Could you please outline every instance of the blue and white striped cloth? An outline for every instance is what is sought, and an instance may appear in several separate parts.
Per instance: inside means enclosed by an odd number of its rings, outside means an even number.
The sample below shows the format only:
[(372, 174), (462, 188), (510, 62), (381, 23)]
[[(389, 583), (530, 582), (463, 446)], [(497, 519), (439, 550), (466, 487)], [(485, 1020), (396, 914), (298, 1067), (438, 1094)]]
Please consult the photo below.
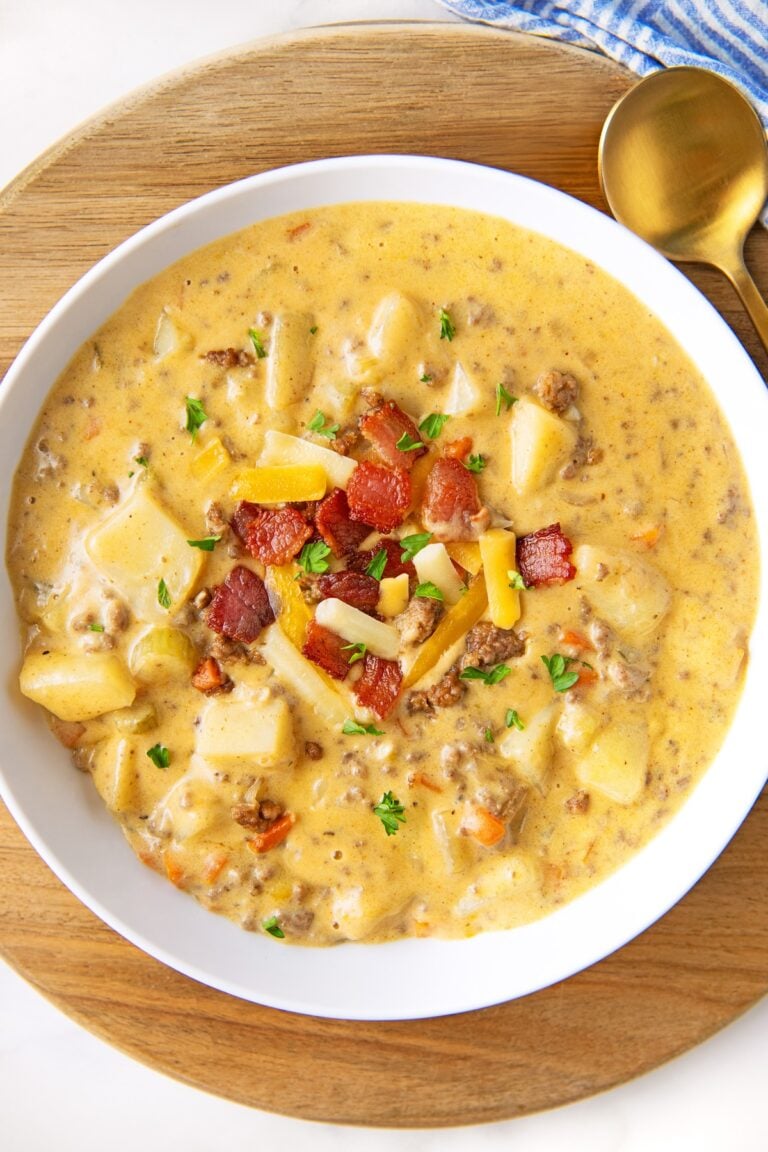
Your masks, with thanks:
[(768, 130), (768, 0), (560, 0), (556, 3), (549, 0), (438, 0), (445, 8), (467, 19), (559, 40), (598, 51), (642, 76), (662, 67), (688, 65), (708, 68), (736, 84), (745, 93)]

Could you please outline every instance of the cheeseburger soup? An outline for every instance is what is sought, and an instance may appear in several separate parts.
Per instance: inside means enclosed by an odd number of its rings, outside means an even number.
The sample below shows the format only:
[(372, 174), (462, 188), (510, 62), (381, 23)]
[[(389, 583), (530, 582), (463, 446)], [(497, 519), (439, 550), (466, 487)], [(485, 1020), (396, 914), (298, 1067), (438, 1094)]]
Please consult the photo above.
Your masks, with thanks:
[(758, 545), (737, 450), (707, 386), (653, 314), (586, 259), (502, 220), (438, 206), (370, 203), (325, 208), (258, 224), (193, 254), (139, 289), (76, 355), (49, 395), (17, 471), (7, 556), (23, 626), (22, 693), (42, 706), (53, 731), (94, 783), (140, 859), (212, 910), (291, 944), (418, 936), (460, 937), (531, 921), (596, 884), (642, 846), (685, 800), (721, 744), (739, 694), (756, 599)]

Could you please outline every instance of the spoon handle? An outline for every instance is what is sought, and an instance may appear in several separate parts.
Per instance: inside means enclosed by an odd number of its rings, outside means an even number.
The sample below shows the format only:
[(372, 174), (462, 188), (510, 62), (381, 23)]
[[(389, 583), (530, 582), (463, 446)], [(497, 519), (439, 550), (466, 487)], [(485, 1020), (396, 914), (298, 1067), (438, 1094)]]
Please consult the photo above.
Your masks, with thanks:
[(767, 352), (768, 352), (768, 306), (759, 291), (744, 263), (743, 257), (739, 257), (720, 266), (731, 281), (742, 301)]

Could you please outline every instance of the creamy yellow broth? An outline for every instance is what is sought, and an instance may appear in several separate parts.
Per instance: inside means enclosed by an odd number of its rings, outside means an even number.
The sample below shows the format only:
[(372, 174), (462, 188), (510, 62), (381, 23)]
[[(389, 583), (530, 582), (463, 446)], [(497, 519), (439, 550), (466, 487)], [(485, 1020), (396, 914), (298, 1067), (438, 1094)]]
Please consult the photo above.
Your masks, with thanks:
[[(49, 708), (51, 725), (92, 779), (138, 855), (204, 904), (251, 929), (282, 932), (286, 942), (325, 944), (347, 939), (379, 941), (405, 935), (459, 937), (531, 921), (596, 884), (645, 843), (684, 801), (717, 751), (737, 701), (756, 599), (757, 542), (738, 452), (704, 381), (656, 318), (603, 272), (575, 253), (500, 220), (449, 208), (381, 203), (337, 206), (261, 223), (191, 255), (139, 289), (76, 355), (46, 400), (17, 472), (9, 529), (8, 561), (23, 625), (23, 690)], [(357, 424), (371, 387), (418, 423), (431, 413), (453, 413), (414, 470), (421, 478), (448, 443), (469, 436), (486, 465), (475, 477), (492, 525), (522, 536), (557, 522), (574, 548), (575, 579), (519, 592), (522, 654), (504, 660), (511, 672), (496, 684), (463, 680), (460, 702), (422, 712), (412, 694), (427, 691), (463, 658), (465, 636), (380, 721), (354, 701), (354, 666), (345, 684), (323, 686), (337, 699), (334, 709), (296, 680), (296, 645), (305, 617), (282, 618), (283, 649), (264, 642), (282, 622), (229, 654), (206, 624), (207, 594), (239, 563), (270, 579), (225, 523), (237, 503), (232, 484), (261, 459), (271, 429), (329, 448), (333, 442), (307, 429), (318, 409), (340, 438)], [(285, 729), (266, 751), (220, 744), (205, 716), (213, 704)], [(579, 392), (565, 412), (548, 412), (558, 431), (549, 445), (522, 431), (520, 412), (543, 412), (540, 377), (553, 371), (574, 377)], [(167, 541), (127, 520), (108, 560), (93, 534), (146, 496), (172, 520)], [(253, 852), (253, 832), (232, 814), (267, 802), (296, 818), (286, 837), (269, 851)], [(191, 685), (190, 669), (213, 651), (232, 689), (209, 698)], [(137, 669), (137, 644), (154, 628), (183, 637), (176, 647)], [(541, 658), (557, 654), (583, 679), (558, 692)], [(534, 458), (529, 474), (513, 484), (515, 426)], [(392, 835), (374, 810), (388, 792), (403, 808)], [(477, 543), (462, 543), (453, 556), (482, 582)], [(185, 397), (198, 399), (207, 417), (194, 437), (185, 427)], [(295, 561), (282, 569), (308, 617), (317, 609), (303, 600)], [(477, 828), (478, 809), (504, 827), (498, 843)], [(162, 576), (183, 591), (167, 610), (157, 599)], [(423, 532), (418, 502), (393, 536)], [(383, 734), (342, 734), (344, 716)], [(403, 645), (399, 657), (406, 674), (422, 645)], [(378, 458), (363, 438), (346, 459)], [(221, 534), (209, 553), (185, 543)], [(50, 675), (52, 656), (81, 662)], [(258, 330), (266, 356), (257, 356), (248, 329)], [(149, 748), (167, 750), (167, 767), (147, 756)], [(456, 331), (441, 338), (441, 309)]]

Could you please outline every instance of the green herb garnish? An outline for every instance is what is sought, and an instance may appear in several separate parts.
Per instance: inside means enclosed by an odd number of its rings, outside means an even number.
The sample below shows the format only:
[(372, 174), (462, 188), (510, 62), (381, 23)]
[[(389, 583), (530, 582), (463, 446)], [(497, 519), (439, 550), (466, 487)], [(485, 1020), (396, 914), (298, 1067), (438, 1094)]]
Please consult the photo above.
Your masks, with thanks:
[(381, 581), (387, 563), (388, 557), (386, 550), (382, 549), (375, 554), (365, 570), (365, 574), (369, 575), (379, 581)]
[(518, 713), (515, 709), (509, 708), (506, 713), (505, 720), (505, 726), (508, 728), (514, 727), (520, 731), (524, 730), (525, 726), (522, 721)]
[(471, 666), (467, 667), (459, 674), (459, 678), (465, 680), (477, 680), (481, 681), (487, 685), (495, 685), (501, 682), (506, 676), (510, 674), (511, 670), (507, 665), (502, 663), (495, 666), (494, 668), (487, 672), (477, 667)]
[(318, 331), (318, 326), (314, 325), (309, 328), (310, 334), (315, 335)]
[(432, 375), (425, 373), (420, 376), (420, 381), (424, 383), (430, 383), (434, 377)]
[(494, 743), (495, 739), (492, 729), (486, 727), (484, 734), (485, 741), (489, 743)]
[(134, 461), (140, 466), (144, 468), (148, 468), (149, 464), (149, 459), (145, 456), (142, 455), (134, 457)]
[(195, 540), (187, 540), (188, 545), (202, 551), (211, 552), (214, 550), (215, 544), (221, 540), (221, 535), (214, 535)]
[(439, 313), (440, 325), (440, 340), (445, 339), (451, 342), (456, 334), (456, 330), (447, 311), (441, 308)]
[(263, 336), (259, 331), (254, 328), (248, 328), (248, 335), (250, 338), (256, 355), (259, 360), (266, 357), (267, 353), (263, 343)]
[(161, 578), (158, 583), (157, 594), (158, 603), (166, 610), (170, 609), (172, 602), (171, 596), (165, 581)]
[(472, 453), (464, 463), (465, 468), (474, 473), (481, 473), (487, 465), (487, 462), (482, 454), (472, 455)]
[(317, 540), (304, 545), (297, 559), (298, 565), (307, 573), (324, 573), (328, 571), (329, 565), (327, 558), (331, 551), (330, 547), (322, 540)]
[(496, 397), (496, 401), (495, 412), (497, 416), (500, 415), (503, 404), (508, 412), (512, 405), (518, 402), (518, 398), (508, 392), (500, 382), (496, 387), (495, 393)]
[(388, 836), (396, 834), (399, 829), (399, 823), (406, 823), (405, 811), (404, 807), (390, 790), (383, 794), (381, 801), (373, 809), (374, 813), (381, 821)]
[(384, 735), (383, 731), (378, 729), (372, 724), (360, 724), (351, 719), (346, 719), (342, 728), (342, 733), (348, 735)]
[(353, 650), (348, 662), (351, 665), (358, 661), (363, 659), (367, 650), (367, 645), (363, 641), (342, 646), (342, 651)]
[(326, 426), (326, 416), (322, 411), (317, 410), (311, 421), (305, 426), (311, 431), (324, 438), (331, 440), (335, 439), (340, 427), (338, 423), (334, 424), (328, 423)]
[(449, 415), (438, 413), (432, 413), (424, 418), (419, 425), (419, 431), (424, 432), (429, 439), (434, 440), (439, 436), (446, 422), (450, 419)]
[(400, 451), (406, 452), (425, 447), (425, 446), (421, 440), (414, 439), (406, 432), (400, 437), (395, 446)]
[(103, 625), (99, 623), (89, 623), (88, 628), (91, 631), (97, 633), (103, 633), (105, 629)]
[(440, 601), (444, 601), (444, 596), (441, 590), (431, 581), (427, 581), (418, 585), (413, 593), (415, 597), (429, 598)]
[(206, 421), (208, 418), (201, 402), (197, 399), (188, 395), (185, 399), (186, 409), (186, 429), (190, 434), (193, 441), (195, 440), (199, 429)]
[(411, 535), (403, 538), (399, 541), (400, 545), (403, 550), (401, 554), (401, 562), (404, 563), (408, 562), (429, 543), (432, 538), (432, 533), (422, 533)]
[(170, 754), (168, 748), (158, 742), (146, 751), (146, 755), (152, 760), (156, 767), (164, 770), (168, 768), (170, 763)]
[(527, 587), (520, 573), (513, 570), (508, 570), (507, 575), (510, 582), (509, 587), (514, 590), (525, 590)]
[(275, 914), (262, 922), (262, 926), (267, 933), (276, 938), (281, 939), (285, 938), (285, 934), (279, 925), (278, 920)]
[(570, 665), (575, 662), (573, 658), (564, 656), (558, 652), (549, 657), (542, 655), (541, 659), (548, 671), (554, 690), (558, 692), (565, 692), (578, 681), (579, 676), (577, 671), (568, 671)]

